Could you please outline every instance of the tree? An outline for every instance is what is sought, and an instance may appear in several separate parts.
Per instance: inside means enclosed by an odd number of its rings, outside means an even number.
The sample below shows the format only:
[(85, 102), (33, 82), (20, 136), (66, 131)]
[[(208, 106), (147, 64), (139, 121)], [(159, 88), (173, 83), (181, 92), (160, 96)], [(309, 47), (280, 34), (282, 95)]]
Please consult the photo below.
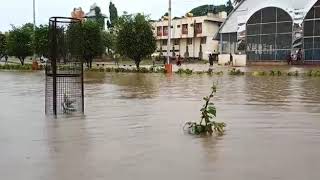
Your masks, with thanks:
[(231, 13), (234, 8), (233, 7), (232, 1), (230, 0), (228, 0), (226, 7), (226, 11), (229, 15)]
[(119, 31), (117, 35), (116, 46), (117, 51), (122, 55), (126, 56), (134, 61), (138, 69), (140, 64), (141, 60), (152, 54), (156, 49), (156, 41), (150, 24), (145, 16), (141, 14), (138, 14), (134, 16), (127, 16), (123, 18), (124, 22), (119, 28)]
[(114, 34), (115, 33), (112, 33), (107, 31), (103, 31), (102, 33), (103, 43), (105, 48), (106, 48), (109, 54), (110, 50), (114, 50), (115, 46), (114, 48), (115, 38), (116, 38)]
[(84, 53), (84, 57), (87, 62), (88, 67), (91, 68), (92, 66), (92, 61), (94, 57), (101, 56), (105, 51), (105, 47), (103, 43), (103, 40), (102, 31), (99, 24), (96, 22), (90, 21), (88, 21), (84, 23), (82, 27), (83, 29), (83, 36), (84, 40), (83, 43)]
[(7, 39), (5, 35), (1, 33), (0, 34), (0, 59), (8, 52), (6, 52), (7, 50)]
[(39, 56), (43, 55), (47, 57), (48, 55), (49, 46), (48, 44), (49, 42), (48, 37), (49, 39), (48, 33), (49, 35), (49, 27), (46, 25), (41, 25), (38, 27), (36, 27), (35, 34), (35, 43), (34, 41), (35, 51), (38, 56)]
[(116, 6), (111, 1), (109, 5), (110, 21), (107, 22), (108, 29), (109, 28), (113, 28), (115, 25), (118, 19), (118, 14)]
[(243, 0), (233, 0), (233, 5), (236, 6)]
[(208, 14), (208, 12), (217, 13), (224, 11), (228, 13), (229, 14), (233, 9), (233, 7), (231, 1), (229, 0), (225, 6), (225, 4), (216, 6), (212, 5), (203, 5), (195, 8), (190, 11), (194, 16), (204, 16)]
[(95, 19), (96, 21), (99, 25), (101, 29), (104, 29), (105, 25), (105, 20), (103, 15), (102, 15), (100, 7), (96, 6), (95, 9)]
[(8, 53), (9, 55), (17, 57), (20, 61), (23, 66), (24, 64), (25, 58), (32, 55), (32, 31), (30, 31), (30, 27), (29, 24), (27, 24), (20, 28), (18, 28), (13, 26), (12, 29), (9, 34), (7, 48), (8, 46)]

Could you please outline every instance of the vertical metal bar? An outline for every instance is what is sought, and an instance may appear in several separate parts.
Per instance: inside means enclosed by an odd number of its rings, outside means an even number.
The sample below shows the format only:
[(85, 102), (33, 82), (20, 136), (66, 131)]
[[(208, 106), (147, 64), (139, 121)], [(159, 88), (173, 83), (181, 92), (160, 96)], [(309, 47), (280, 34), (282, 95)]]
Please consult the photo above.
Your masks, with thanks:
[(170, 58), (171, 42), (171, 0), (169, 0), (169, 7), (168, 12), (169, 10), (168, 15), (168, 37), (167, 52), (167, 64), (170, 64)]
[(84, 74), (83, 69), (83, 63), (81, 58), (80, 62), (81, 61), (80, 65), (81, 67), (81, 95), (82, 105), (81, 103), (82, 107), (82, 113), (84, 113), (84, 107), (85, 109), (84, 104), (84, 81), (83, 72)]
[[(35, 38), (36, 24), (36, 15), (35, 10), (36, 12), (35, 7), (35, 0), (33, 0), (33, 40), (35, 43)], [(37, 60), (36, 59), (36, 56), (35, 47), (33, 47), (33, 61)]]
[(52, 68), (52, 72), (53, 86), (53, 113), (56, 117), (57, 113), (57, 68), (56, 64), (57, 52), (57, 39), (56, 35), (57, 31), (57, 18), (54, 18), (53, 32), (52, 37), (53, 35), (52, 43), (52, 47), (53, 51), (51, 64)]

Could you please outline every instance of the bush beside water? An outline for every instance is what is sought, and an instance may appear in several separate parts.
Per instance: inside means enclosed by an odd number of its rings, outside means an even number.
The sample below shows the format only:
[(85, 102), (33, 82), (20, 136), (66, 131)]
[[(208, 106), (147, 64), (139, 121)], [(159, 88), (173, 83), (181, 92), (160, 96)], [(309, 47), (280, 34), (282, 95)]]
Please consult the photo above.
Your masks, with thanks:
[(32, 70), (32, 65), (30, 64), (26, 64), (22, 66), (21, 64), (3, 64), (5, 65), (0, 64), (0, 69), (3, 70), (19, 70), (23, 71)]

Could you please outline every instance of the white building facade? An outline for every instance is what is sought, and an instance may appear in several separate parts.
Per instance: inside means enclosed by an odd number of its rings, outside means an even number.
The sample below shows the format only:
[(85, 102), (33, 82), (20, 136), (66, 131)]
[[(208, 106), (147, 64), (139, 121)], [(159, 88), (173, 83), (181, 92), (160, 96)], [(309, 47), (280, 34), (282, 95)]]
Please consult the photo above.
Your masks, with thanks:
[[(213, 39), (217, 35), (220, 26), (224, 21), (227, 13), (223, 12), (218, 14), (210, 14), (210, 13), (206, 16), (192, 17), (189, 16), (181, 18), (176, 18), (172, 20), (171, 33), (171, 40), (170, 55), (171, 57), (179, 55), (184, 58), (195, 58), (207, 60), (210, 53), (218, 53), (219, 48), (218, 41)], [(168, 40), (168, 20), (164, 19), (152, 23), (154, 34), (157, 40), (157, 53), (161, 56), (167, 56)]]

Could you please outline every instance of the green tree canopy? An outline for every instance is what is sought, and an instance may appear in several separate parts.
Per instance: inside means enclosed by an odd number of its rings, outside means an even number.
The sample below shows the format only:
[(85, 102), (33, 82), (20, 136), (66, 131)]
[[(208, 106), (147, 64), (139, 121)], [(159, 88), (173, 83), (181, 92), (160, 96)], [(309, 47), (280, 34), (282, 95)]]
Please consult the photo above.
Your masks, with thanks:
[(228, 13), (229, 14), (233, 9), (233, 8), (231, 0), (229, 0), (226, 5), (222, 4), (224, 5), (213, 6), (215, 5), (203, 5), (195, 8), (190, 11), (194, 16), (203, 16), (207, 15), (208, 12), (218, 13), (224, 11)]
[(7, 39), (5, 35), (5, 34), (0, 33), (0, 58), (4, 56), (7, 52)]
[(32, 30), (30, 30), (30, 24), (27, 24), (20, 28), (18, 28), (13, 26), (12, 29), (9, 34), (7, 48), (8, 46), (8, 53), (9, 55), (17, 57), (20, 61), (23, 66), (24, 64), (25, 59), (27, 56), (31, 56), (33, 54), (32, 47)]
[(101, 12), (101, 8), (97, 6), (95, 8), (95, 20), (99, 25), (101, 29), (104, 29), (105, 25), (105, 19), (102, 13)]
[(83, 27), (83, 34), (84, 42), (83, 46), (84, 50), (84, 57), (87, 62), (89, 67), (91, 68), (92, 66), (92, 62), (93, 58), (100, 56), (105, 52), (105, 47), (103, 42), (103, 38), (102, 31), (99, 24), (95, 22), (91, 21), (87, 21), (83, 24), (82, 29)]
[(109, 5), (110, 21), (107, 22), (108, 28), (109, 28), (115, 27), (115, 23), (116, 24), (119, 17), (118, 16), (117, 7), (116, 9), (115, 3), (114, 5), (111, 1)]
[(156, 41), (150, 24), (145, 16), (141, 14), (138, 14), (134, 16), (127, 15), (121, 18), (123, 23), (119, 26), (119, 30), (117, 36), (116, 42), (116, 46), (117, 52), (124, 56), (126, 56), (134, 61), (138, 69), (142, 59), (152, 54), (156, 49)]
[(38, 56), (45, 55), (43, 56), (48, 56), (48, 52), (49, 48), (48, 45), (49, 41), (48, 39), (49, 29), (48, 25), (41, 25), (38, 27), (36, 27), (35, 32), (35, 40), (34, 44), (35, 48), (35, 51)]
[(103, 41), (104, 47), (105, 47), (109, 50), (108, 51), (109, 54), (110, 50), (114, 50), (116, 48), (114, 47), (116, 36), (115, 38), (115, 34), (107, 31), (103, 31), (102, 34)]

